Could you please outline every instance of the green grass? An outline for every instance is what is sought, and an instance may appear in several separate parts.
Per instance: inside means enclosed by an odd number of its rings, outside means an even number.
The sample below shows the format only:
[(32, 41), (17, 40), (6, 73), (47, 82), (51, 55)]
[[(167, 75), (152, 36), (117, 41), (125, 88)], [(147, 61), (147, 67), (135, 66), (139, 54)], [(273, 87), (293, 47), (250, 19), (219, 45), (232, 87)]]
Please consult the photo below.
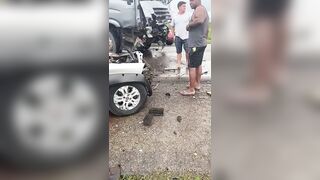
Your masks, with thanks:
[(210, 179), (209, 175), (203, 175), (190, 172), (186, 173), (182, 175), (176, 175), (172, 173), (166, 172), (163, 172), (159, 173), (155, 173), (148, 175), (126, 175), (121, 177), (121, 180), (210, 180)]

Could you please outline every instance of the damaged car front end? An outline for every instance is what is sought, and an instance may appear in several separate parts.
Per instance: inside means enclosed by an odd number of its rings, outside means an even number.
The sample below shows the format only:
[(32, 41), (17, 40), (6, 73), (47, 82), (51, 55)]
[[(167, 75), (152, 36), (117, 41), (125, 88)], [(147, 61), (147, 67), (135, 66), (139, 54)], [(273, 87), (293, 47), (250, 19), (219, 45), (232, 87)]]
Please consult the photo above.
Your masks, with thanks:
[(143, 54), (138, 51), (132, 52), (127, 49), (127, 52), (123, 52), (119, 54), (110, 52), (109, 55), (109, 107), (110, 112), (115, 115), (120, 116), (126, 116), (134, 114), (140, 111), (143, 107), (146, 102), (148, 96), (152, 96), (152, 90), (151, 85), (153, 77), (153, 70), (151, 66), (143, 59)]
[(169, 28), (168, 27), (172, 19), (168, 8), (166, 4), (171, 1), (163, 1), (159, 0), (155, 1), (147, 0), (130, 0), (124, 1), (114, 0), (110, 0), (109, 3), (109, 51), (120, 53), (123, 49), (127, 49), (143, 51), (150, 48), (153, 43), (155, 43), (163, 47), (167, 44), (172, 44), (174, 41), (168, 41)]

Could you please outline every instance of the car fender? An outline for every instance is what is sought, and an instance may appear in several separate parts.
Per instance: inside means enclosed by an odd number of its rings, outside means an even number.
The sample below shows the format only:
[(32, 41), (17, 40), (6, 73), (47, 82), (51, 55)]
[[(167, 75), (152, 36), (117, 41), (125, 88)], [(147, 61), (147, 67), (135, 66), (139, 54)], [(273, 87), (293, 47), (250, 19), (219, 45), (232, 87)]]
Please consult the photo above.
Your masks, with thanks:
[(116, 28), (120, 28), (121, 27), (120, 23), (113, 19), (109, 19), (109, 26), (110, 24), (115, 26)]
[(146, 88), (148, 96), (151, 96), (152, 94), (152, 89), (150, 84), (145, 78), (143, 74), (135, 74), (132, 73), (128, 74), (110, 74), (109, 77), (109, 87), (110, 87), (121, 84), (132, 83), (139, 83), (143, 85)]

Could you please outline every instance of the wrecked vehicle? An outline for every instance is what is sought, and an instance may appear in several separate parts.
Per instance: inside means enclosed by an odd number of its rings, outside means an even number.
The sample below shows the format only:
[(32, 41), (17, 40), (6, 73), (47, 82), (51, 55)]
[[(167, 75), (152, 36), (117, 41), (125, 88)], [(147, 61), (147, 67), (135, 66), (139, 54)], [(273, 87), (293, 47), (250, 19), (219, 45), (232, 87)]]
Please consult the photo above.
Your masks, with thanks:
[(109, 51), (113, 52), (120, 53), (124, 47), (134, 47), (135, 50), (144, 51), (150, 48), (153, 43), (156, 43), (164, 48), (165, 44), (171, 45), (173, 41), (167, 38), (170, 30), (169, 31), (168, 24), (172, 21), (171, 16), (167, 6), (165, 6), (171, 2), (171, 0), (128, 0), (109, 0)]
[(151, 66), (143, 59), (143, 54), (138, 51), (132, 52), (127, 50), (127, 52), (123, 52), (119, 54), (115, 53), (109, 53), (109, 109), (112, 114), (119, 116), (126, 116), (134, 114), (140, 111), (147, 99), (147, 96), (152, 96), (152, 90), (151, 86), (153, 75), (153, 70)]
[(146, 101), (148, 96), (152, 96), (152, 89), (150, 83), (150, 81), (145, 78), (144, 73), (145, 68), (145, 64), (140, 62), (135, 63), (110, 63), (109, 66), (109, 104), (110, 112), (115, 115), (120, 116), (126, 116), (131, 115), (138, 112), (142, 108)]

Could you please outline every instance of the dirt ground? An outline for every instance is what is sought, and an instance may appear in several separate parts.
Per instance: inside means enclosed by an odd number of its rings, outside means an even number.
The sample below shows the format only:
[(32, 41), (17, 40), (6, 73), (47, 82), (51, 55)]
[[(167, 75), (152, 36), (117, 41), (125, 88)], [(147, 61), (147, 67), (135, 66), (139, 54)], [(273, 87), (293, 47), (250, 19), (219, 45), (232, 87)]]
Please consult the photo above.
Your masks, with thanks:
[[(209, 81), (202, 83), (202, 90), (193, 97), (183, 97), (178, 92), (186, 87), (187, 83), (186, 79), (172, 78), (163, 80), (166, 73), (162, 70), (166, 67), (175, 65), (174, 60), (175, 60), (174, 47), (167, 47), (166, 51), (161, 53), (153, 52), (150, 62), (156, 68), (158, 73), (163, 78), (157, 79), (152, 85), (156, 87), (151, 97), (149, 97), (145, 106), (138, 114), (126, 117), (116, 117), (111, 115), (109, 133), (109, 166), (121, 165), (123, 174), (138, 174), (140, 175), (166, 171), (177, 174), (183, 174), (187, 172), (192, 172), (196, 174), (209, 174), (210, 166), (211, 118), (211, 97), (206, 93), (211, 91), (211, 86)], [(160, 108), (164, 108), (164, 116), (155, 116), (150, 127), (144, 126), (142, 122), (149, 109), (153, 107)], [(168, 72), (170, 77), (177, 76), (174, 72)], [(158, 61), (154, 59), (160, 59), (163, 61)]]

